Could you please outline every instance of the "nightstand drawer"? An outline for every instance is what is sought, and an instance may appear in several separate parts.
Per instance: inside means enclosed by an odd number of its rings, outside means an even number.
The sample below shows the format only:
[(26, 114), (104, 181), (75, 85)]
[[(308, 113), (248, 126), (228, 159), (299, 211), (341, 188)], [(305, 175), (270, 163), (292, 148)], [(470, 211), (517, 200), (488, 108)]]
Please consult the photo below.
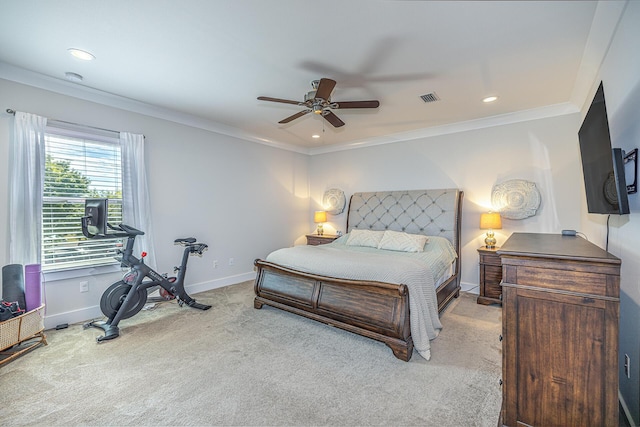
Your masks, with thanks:
[(502, 267), (495, 266), (491, 265), (484, 265), (484, 279), (485, 283), (499, 284), (502, 279)]
[(489, 265), (500, 266), (501, 268), (501, 260), (499, 256), (494, 253), (489, 254), (481, 253), (480, 256), (480, 263), (485, 265)]
[(502, 288), (500, 284), (502, 280), (502, 265), (500, 256), (496, 252), (498, 248), (490, 248), (482, 247), (478, 249), (479, 257), (479, 295), (477, 301), (480, 304), (501, 304)]
[(485, 298), (487, 298), (495, 300), (501, 300), (502, 291), (502, 287), (499, 283), (495, 284), (485, 283), (483, 293)]
[(340, 236), (334, 235), (326, 235), (308, 234), (310, 235), (306, 235), (307, 241), (307, 245), (321, 245), (325, 244), (330, 243), (339, 237)]

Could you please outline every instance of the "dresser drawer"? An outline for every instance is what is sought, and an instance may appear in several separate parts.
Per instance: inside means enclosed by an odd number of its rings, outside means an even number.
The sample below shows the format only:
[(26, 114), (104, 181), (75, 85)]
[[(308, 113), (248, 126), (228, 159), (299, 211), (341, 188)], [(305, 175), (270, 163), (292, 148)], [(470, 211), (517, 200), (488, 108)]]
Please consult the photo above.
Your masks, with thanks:
[(585, 263), (566, 261), (563, 266), (556, 262), (539, 262), (531, 261), (526, 264), (520, 263), (515, 260), (505, 259), (504, 274), (504, 282), (516, 285), (547, 289), (567, 292), (619, 298), (619, 276), (609, 274), (610, 267), (593, 266), (589, 269), (585, 268)]

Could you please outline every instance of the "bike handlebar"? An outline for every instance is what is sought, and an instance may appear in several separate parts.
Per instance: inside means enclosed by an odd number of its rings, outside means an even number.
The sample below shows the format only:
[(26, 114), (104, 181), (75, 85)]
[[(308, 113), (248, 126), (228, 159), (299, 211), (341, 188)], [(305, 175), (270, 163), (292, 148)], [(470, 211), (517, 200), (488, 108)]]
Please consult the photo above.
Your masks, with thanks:
[(127, 234), (128, 237), (132, 236), (142, 235), (146, 234), (142, 231), (135, 228), (122, 223), (116, 226), (110, 225), (112, 224), (107, 223), (107, 225), (110, 229), (118, 231), (118, 230), (122, 231)]
[(208, 249), (208, 245), (203, 243), (195, 243), (197, 242), (196, 238), (189, 237), (187, 238), (179, 238), (174, 240), (174, 244), (183, 246), (189, 248), (190, 254), (197, 254), (198, 256), (202, 256), (203, 252)]
[(89, 239), (93, 239), (95, 238), (102, 239), (107, 238), (130, 237), (134, 237), (138, 235), (144, 235), (144, 232), (133, 227), (129, 226), (125, 224), (113, 225), (107, 222), (107, 229), (115, 231), (115, 233), (109, 232), (102, 234), (94, 234), (89, 231), (89, 216), (85, 216), (81, 218), (81, 226), (83, 234)]
[(204, 251), (208, 250), (208, 244), (199, 243), (197, 244), (192, 244), (191, 247), (191, 251), (189, 251), (193, 254), (196, 254), (196, 252), (198, 256), (202, 256)]
[[(121, 237), (134, 238), (139, 235), (144, 235), (144, 232), (133, 227), (121, 223), (117, 225), (107, 224), (108, 229), (115, 231), (115, 233), (95, 234), (90, 233), (88, 229), (88, 217), (82, 217), (82, 227), (83, 233), (86, 237), (91, 239), (96, 238), (114, 238)], [(202, 257), (204, 251), (208, 250), (208, 245), (203, 243), (197, 243), (196, 239), (192, 237), (186, 238), (179, 238), (174, 241), (174, 243), (188, 248), (190, 254), (195, 254)]]

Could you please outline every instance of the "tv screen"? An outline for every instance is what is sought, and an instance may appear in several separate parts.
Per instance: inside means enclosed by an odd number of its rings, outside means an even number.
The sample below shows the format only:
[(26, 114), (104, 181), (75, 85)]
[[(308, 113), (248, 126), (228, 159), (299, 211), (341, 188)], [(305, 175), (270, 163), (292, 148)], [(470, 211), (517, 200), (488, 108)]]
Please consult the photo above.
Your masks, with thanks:
[(624, 170), (624, 162), (622, 150), (618, 148), (612, 150), (603, 86), (601, 82), (578, 133), (587, 203), (589, 213), (610, 214), (629, 214), (628, 198)]

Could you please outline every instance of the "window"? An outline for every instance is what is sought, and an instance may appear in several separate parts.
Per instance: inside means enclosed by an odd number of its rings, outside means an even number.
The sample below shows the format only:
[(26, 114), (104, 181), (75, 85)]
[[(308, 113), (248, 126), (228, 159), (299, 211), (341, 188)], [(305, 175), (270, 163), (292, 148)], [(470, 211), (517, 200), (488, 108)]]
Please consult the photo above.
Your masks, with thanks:
[(96, 133), (89, 131), (48, 125), (45, 136), (45, 169), (43, 194), (42, 243), (42, 266), (44, 271), (50, 271), (118, 263), (115, 259), (117, 249), (122, 246), (122, 239), (86, 239), (82, 233), (81, 224), (86, 198), (109, 198), (109, 223), (120, 223), (122, 218), (122, 187), (121, 152), (117, 135)]

